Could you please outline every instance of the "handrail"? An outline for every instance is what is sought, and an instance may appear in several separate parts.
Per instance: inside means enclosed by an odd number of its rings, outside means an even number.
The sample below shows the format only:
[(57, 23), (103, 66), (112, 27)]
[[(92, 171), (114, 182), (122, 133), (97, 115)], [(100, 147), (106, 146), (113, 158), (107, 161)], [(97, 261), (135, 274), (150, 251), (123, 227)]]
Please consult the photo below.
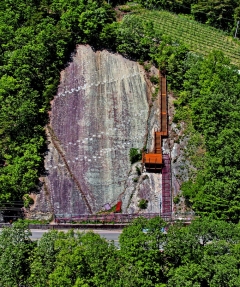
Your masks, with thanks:
[[(144, 164), (148, 164), (148, 168), (151, 169), (150, 165), (155, 165), (155, 170), (157, 164), (163, 165), (162, 154), (162, 138), (168, 136), (168, 123), (167, 96), (167, 83), (166, 76), (164, 72), (159, 71), (159, 77), (160, 93), (159, 97), (160, 105), (160, 129), (159, 129), (155, 127), (154, 130), (154, 136), (155, 134), (154, 143), (154, 153), (143, 153), (142, 158), (142, 163)], [(158, 155), (161, 154), (161, 159), (160, 157), (158, 161), (153, 155)], [(145, 156), (148, 154), (150, 156)]]
[[(111, 213), (109, 214), (100, 214), (94, 215), (81, 214), (73, 216), (72, 215), (67, 217), (56, 215), (55, 219), (55, 223), (67, 223), (72, 222), (81, 223), (105, 223), (110, 224), (119, 223), (123, 224), (124, 223), (130, 223), (135, 219), (141, 217), (148, 219), (154, 218), (159, 216), (159, 213), (130, 214), (115, 213)], [(160, 217), (165, 221), (168, 222), (172, 222), (180, 220), (186, 221), (190, 221), (195, 217), (192, 215), (186, 215), (182, 214), (178, 216), (175, 215), (170, 212), (164, 212), (166, 213), (162, 213)]]

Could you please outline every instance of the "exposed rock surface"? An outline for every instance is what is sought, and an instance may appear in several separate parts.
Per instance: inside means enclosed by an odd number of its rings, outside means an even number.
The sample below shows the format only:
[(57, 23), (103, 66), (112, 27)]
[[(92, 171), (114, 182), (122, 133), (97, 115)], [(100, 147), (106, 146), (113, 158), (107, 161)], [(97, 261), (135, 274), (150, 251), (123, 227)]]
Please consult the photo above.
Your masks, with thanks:
[[(158, 97), (153, 101), (151, 100), (155, 87), (148, 79), (146, 72), (142, 66), (119, 55), (103, 51), (94, 52), (89, 46), (79, 45), (71, 63), (61, 74), (61, 79), (57, 94), (51, 103), (50, 124), (45, 128), (49, 142), (48, 153), (45, 158), (45, 167), (48, 172), (47, 176), (40, 179), (43, 183), (42, 190), (34, 199), (35, 203), (28, 212), (27, 217), (50, 219), (52, 215), (68, 217), (86, 213), (95, 213), (104, 210), (104, 206), (112, 206), (122, 199), (122, 212), (127, 213), (158, 213), (160, 208), (162, 185), (162, 174), (145, 173), (137, 174), (136, 165), (141, 166), (140, 162), (131, 166), (129, 158), (129, 152), (132, 147), (141, 149), (145, 146), (151, 153), (154, 147), (154, 132), (160, 129), (160, 113)], [(164, 141), (164, 152), (170, 154), (173, 169), (172, 178), (172, 187), (173, 197), (179, 192), (180, 184), (177, 178), (181, 163), (181, 149), (175, 141), (179, 136), (172, 131), (177, 128), (172, 123), (173, 112), (172, 97), (169, 96), (169, 114), (170, 138)], [(141, 209), (138, 204), (141, 199), (149, 201), (146, 209)], [(157, 76), (159, 72), (152, 66), (150, 73)]]
[[(129, 151), (131, 147), (142, 149), (145, 142), (149, 109), (148, 100), (148, 87), (146, 82), (144, 69), (137, 63), (126, 59), (119, 55), (110, 53), (106, 51), (95, 52), (88, 46), (77, 46), (77, 51), (68, 67), (61, 74), (61, 80), (57, 94), (52, 102), (52, 106), (50, 118), (50, 125), (46, 129), (49, 140), (49, 150), (45, 160), (45, 167), (48, 171), (48, 176), (44, 178), (44, 185), (33, 209), (44, 212), (52, 210), (55, 214), (67, 216), (100, 211), (105, 203), (115, 204), (119, 196), (125, 190), (125, 182), (130, 170)], [(46, 199), (50, 194), (50, 201)]]
[[(158, 173), (149, 173), (145, 172), (138, 177), (136, 170), (136, 165), (140, 166), (140, 162), (132, 167), (131, 171), (127, 180), (124, 193), (122, 197), (122, 211), (125, 213), (140, 213), (159, 213), (160, 209), (160, 205), (162, 192), (162, 175)], [(158, 97), (150, 103), (149, 116), (147, 122), (147, 129), (146, 148), (149, 152), (153, 152), (154, 148), (154, 137), (155, 131), (160, 130), (160, 108), (159, 104)], [(142, 200), (147, 200), (147, 208), (142, 210), (139, 206), (139, 202)], [(151, 74), (158, 76), (158, 70), (152, 67)], [(152, 89), (152, 93), (155, 91)]]
[[(137, 182), (133, 182), (137, 179), (137, 174), (134, 166), (133, 166), (126, 184), (126, 188), (123, 198), (123, 212), (130, 213), (159, 213), (162, 200), (162, 174), (152, 173), (144, 173), (139, 177)], [(163, 140), (163, 153), (168, 154), (171, 161), (171, 195), (173, 200), (178, 194), (179, 196), (181, 184), (188, 179), (188, 169), (190, 164), (186, 158), (184, 151), (187, 145), (189, 139), (185, 136), (185, 124), (178, 125), (172, 121), (175, 113), (173, 102), (174, 98), (172, 94), (168, 94), (168, 113), (169, 137)], [(154, 132), (160, 128), (160, 123), (159, 119), (160, 115), (159, 104), (157, 98), (151, 105), (148, 121), (148, 134), (146, 148), (151, 152), (154, 147)], [(174, 214), (180, 212), (186, 212), (184, 202), (182, 202), (176, 206), (172, 203), (173, 207), (172, 209)], [(139, 203), (141, 199), (148, 200), (147, 209), (139, 209)], [(156, 70), (151, 72), (155, 74)]]
[[(161, 199), (162, 183), (162, 175), (158, 173), (142, 173), (140, 176), (136, 171), (136, 165), (133, 165), (131, 172), (127, 180), (126, 184), (126, 188), (124, 193), (122, 197), (123, 204), (122, 205), (122, 212), (125, 213), (131, 213), (129, 214), (136, 213), (140, 214), (143, 213), (154, 213), (159, 212), (159, 208)], [(140, 200), (147, 200), (147, 208), (141, 209), (139, 205)]]

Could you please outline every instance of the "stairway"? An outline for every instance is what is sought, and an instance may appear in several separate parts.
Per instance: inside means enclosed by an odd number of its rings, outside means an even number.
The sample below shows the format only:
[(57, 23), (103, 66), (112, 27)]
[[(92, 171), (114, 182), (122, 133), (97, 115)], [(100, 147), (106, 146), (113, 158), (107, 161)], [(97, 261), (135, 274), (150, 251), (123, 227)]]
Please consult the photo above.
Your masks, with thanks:
[(158, 154), (162, 153), (161, 142), (162, 141), (161, 137), (161, 133), (159, 132), (155, 132), (155, 153)]
[(161, 216), (166, 217), (170, 217), (172, 212), (172, 207), (171, 188), (171, 163), (170, 158), (168, 154), (163, 154), (163, 159), (162, 178), (162, 201)]
[(167, 82), (165, 73), (163, 73), (159, 72), (159, 77), (160, 91), (159, 95), (160, 117), (160, 122), (159, 120), (160, 127), (160, 131), (156, 132), (155, 131), (154, 137), (155, 135), (154, 144), (154, 149), (153, 151), (149, 153), (145, 153), (145, 151), (142, 155), (142, 161), (143, 165), (148, 172), (153, 172), (157, 173), (161, 172), (162, 166), (163, 166), (162, 149), (162, 139), (168, 136), (168, 129), (167, 98)]

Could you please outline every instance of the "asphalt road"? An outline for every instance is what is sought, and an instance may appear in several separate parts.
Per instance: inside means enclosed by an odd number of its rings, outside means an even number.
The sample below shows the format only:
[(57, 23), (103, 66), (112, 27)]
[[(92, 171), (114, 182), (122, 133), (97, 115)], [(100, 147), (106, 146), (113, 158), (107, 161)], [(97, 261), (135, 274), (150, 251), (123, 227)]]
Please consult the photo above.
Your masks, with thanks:
[[(122, 230), (94, 230), (92, 231), (98, 234), (102, 237), (110, 241), (113, 240), (115, 245), (118, 246), (119, 236), (121, 234)], [(36, 240), (41, 238), (43, 234), (49, 231), (50, 230), (32, 229), (31, 230), (32, 234), (31, 238), (33, 239), (31, 240)], [(90, 229), (86, 230), (85, 230), (82, 229), (77, 231), (84, 232), (88, 232), (89, 230)], [(66, 232), (68, 231), (66, 230), (60, 230)]]

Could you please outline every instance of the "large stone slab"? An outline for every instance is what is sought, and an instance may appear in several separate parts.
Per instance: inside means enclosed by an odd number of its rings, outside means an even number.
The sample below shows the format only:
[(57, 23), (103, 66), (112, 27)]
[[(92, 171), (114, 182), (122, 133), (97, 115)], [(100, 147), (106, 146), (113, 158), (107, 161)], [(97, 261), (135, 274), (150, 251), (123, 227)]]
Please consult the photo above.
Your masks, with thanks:
[(57, 215), (70, 216), (99, 211), (107, 202), (111, 205), (115, 204), (122, 193), (131, 167), (129, 159), (129, 151), (132, 146), (141, 149), (145, 143), (149, 111), (148, 98), (148, 88), (146, 82), (144, 69), (137, 63), (129, 60), (117, 54), (112, 54), (106, 51), (94, 52), (90, 46), (79, 45), (68, 67), (61, 74), (61, 79), (57, 94), (52, 101), (52, 107), (50, 115), (50, 123), (46, 130), (49, 141), (48, 152), (45, 158), (45, 165), (48, 175), (43, 180), (43, 188), (33, 208), (39, 212), (46, 212), (50, 210)]

